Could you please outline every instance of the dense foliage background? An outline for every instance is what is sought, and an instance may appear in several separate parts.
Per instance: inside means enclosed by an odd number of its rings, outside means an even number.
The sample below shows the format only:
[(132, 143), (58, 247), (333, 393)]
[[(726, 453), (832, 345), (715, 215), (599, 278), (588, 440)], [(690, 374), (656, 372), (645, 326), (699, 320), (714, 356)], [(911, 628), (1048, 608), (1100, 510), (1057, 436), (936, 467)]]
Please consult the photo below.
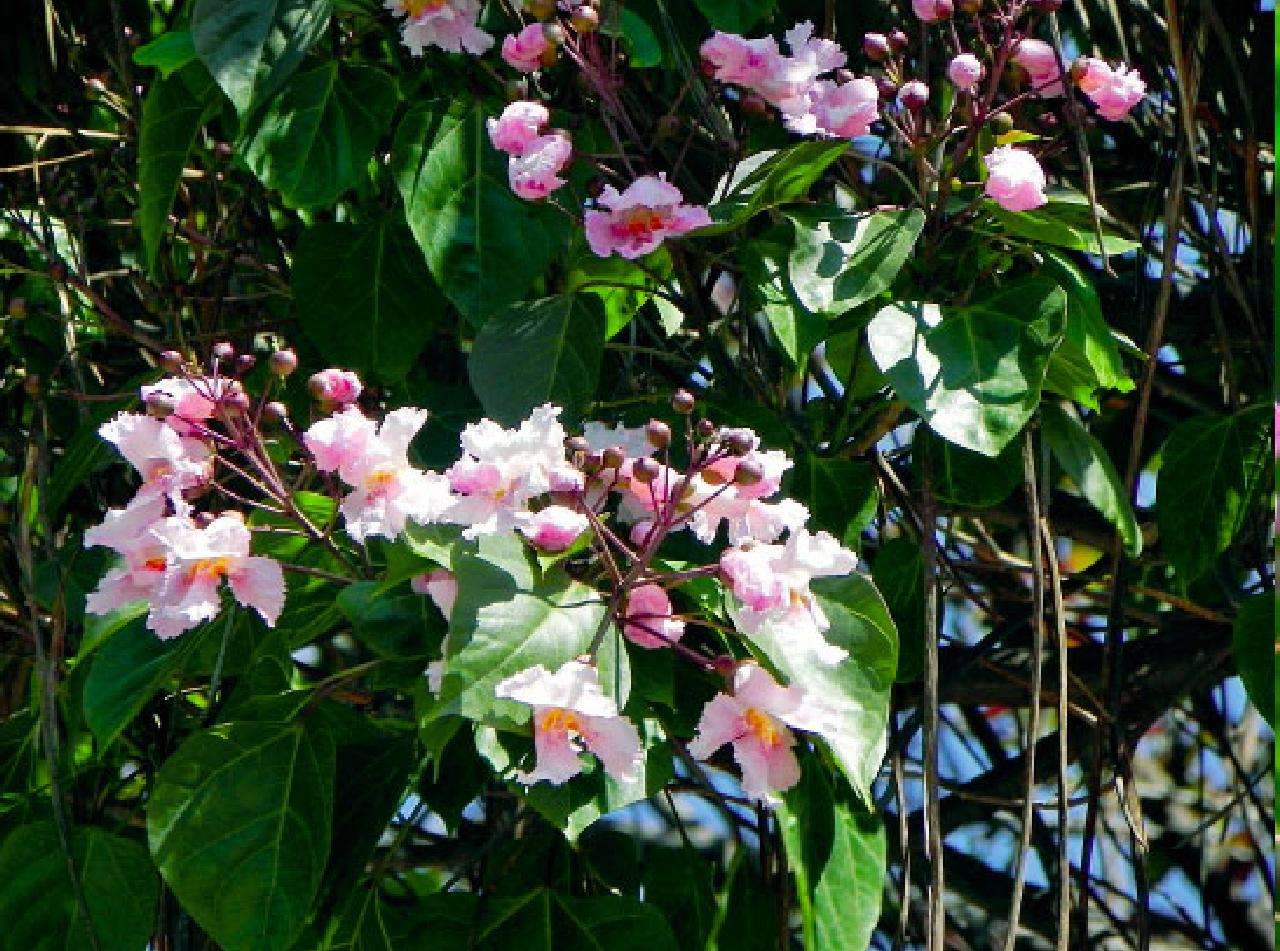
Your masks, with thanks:
[[(856, 51), (863, 31), (909, 25), (918, 69), (944, 86), (904, 3), (780, 0), (633, 0), (603, 16), (630, 62), (625, 94), (652, 163), (703, 204), (745, 156), (782, 149), (732, 194), (723, 230), (639, 265), (592, 256), (565, 214), (515, 198), (483, 131), (514, 78), (494, 57), (410, 56), (375, 0), (197, 0), (193, 2), (15, 0), (0, 41), (0, 389), (0, 948), (367, 948), (788, 947), (924, 947), (929, 913), (944, 914), (947, 948), (1003, 947), (1017, 867), (1026, 871), (1019, 947), (1272, 948), (1273, 533), (1271, 456), (1274, 140), (1270, 13), (1245, 0), (1073, 0), (1056, 15), (1065, 48), (1138, 64), (1151, 94), (1130, 122), (1101, 125), (1044, 121), (1034, 100), (1017, 111), (1018, 128), (1045, 134), (1057, 183), (1076, 189), (1037, 214), (982, 213), (949, 231), (916, 211), (911, 157), (887, 146), (877, 163), (790, 138), (771, 119), (719, 108), (696, 51), (713, 27), (760, 35), (811, 18)], [(649, 798), (592, 823), (610, 803), (519, 794), (491, 730), (419, 728), (430, 627), (417, 598), (361, 605), (316, 577), (292, 589), (288, 617), (271, 633), (242, 612), (173, 641), (156, 641), (135, 616), (86, 617), (83, 602), (110, 562), (80, 536), (129, 493), (130, 477), (95, 431), (159, 374), (157, 354), (174, 346), (202, 356), (223, 339), (252, 354), (291, 345), (306, 369), (347, 365), (364, 375), (371, 411), (413, 403), (434, 412), (414, 451), (424, 466), (451, 462), (461, 426), (486, 414), (510, 424), (544, 399), (564, 404), (569, 416), (632, 423), (668, 416), (671, 391), (689, 385), (717, 423), (750, 426), (797, 461), (787, 491), (864, 558), (896, 623), (899, 645), (886, 757), (866, 806), (816, 766), (776, 813), (742, 800), (729, 778), (707, 786), (681, 768)], [(953, 391), (978, 394), (981, 426), (876, 354), (917, 301), (937, 302), (972, 332), (935, 345)], [(591, 97), (564, 63), (538, 80), (583, 154), (611, 149)], [(850, 208), (883, 207), (888, 255), (870, 254), (839, 227)], [(1051, 349), (1007, 342), (1065, 294), (1068, 326)], [(645, 687), (679, 717), (689, 678), (656, 664)], [(710, 304), (719, 271), (735, 274), (742, 304), (725, 319)], [(217, 8), (242, 12), (248, 25), (232, 43), (209, 32)], [(313, 414), (301, 372), (283, 394), (298, 421)], [(516, 21), (496, 2), (481, 20), (501, 35)], [(1105, 252), (1082, 191), (1093, 177)], [(1038, 735), (1029, 735), (1031, 683), (1041, 684)], [(821, 268), (828, 253), (850, 263), (835, 279)], [(1020, 848), (1025, 798), (1039, 803)], [(268, 828), (264, 850), (240, 847)], [(1034, 556), (1044, 535), (1057, 559)]]

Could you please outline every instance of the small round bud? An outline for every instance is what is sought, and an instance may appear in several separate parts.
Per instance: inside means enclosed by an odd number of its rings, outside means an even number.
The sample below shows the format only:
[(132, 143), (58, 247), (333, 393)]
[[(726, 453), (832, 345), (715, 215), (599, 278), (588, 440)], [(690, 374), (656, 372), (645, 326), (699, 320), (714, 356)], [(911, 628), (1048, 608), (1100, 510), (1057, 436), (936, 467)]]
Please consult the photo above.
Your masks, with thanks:
[(920, 110), (926, 105), (929, 99), (930, 91), (928, 85), (918, 80), (913, 80), (904, 84), (898, 92), (897, 101), (904, 108), (913, 112)]
[(264, 405), (262, 411), (262, 419), (268, 423), (277, 424), (282, 424), (288, 419), (288, 410), (284, 403), (277, 401), (271, 401)]
[(853, 81), (857, 77), (854, 72), (846, 68), (839, 68), (834, 71), (834, 78), (837, 84), (843, 85)]
[(254, 355), (245, 353), (238, 356), (235, 362), (235, 366), (237, 374), (243, 374), (249, 372), (256, 365), (257, 359)]
[(585, 454), (590, 451), (590, 446), (588, 441), (582, 436), (574, 436), (566, 439), (565, 444), (566, 451), (572, 455)]
[(1038, 115), (1036, 122), (1043, 128), (1050, 130), (1056, 129), (1059, 124), (1059, 118), (1055, 113), (1049, 112)]
[(25, 298), (21, 297), (14, 297), (9, 301), (8, 308), (8, 316), (15, 318), (20, 319), (26, 316), (27, 312), (27, 303)]
[(692, 413), (696, 405), (696, 399), (692, 393), (685, 389), (679, 389), (673, 394), (672, 401), (672, 407), (678, 413), (685, 415)]
[(883, 62), (889, 59), (893, 52), (889, 37), (882, 33), (874, 32), (864, 34), (862, 47), (865, 55), (874, 62)]
[(704, 469), (701, 474), (701, 480), (710, 486), (720, 486), (725, 484), (730, 481), (732, 477), (732, 473), (727, 471), (724, 465), (718, 466), (710, 466)]
[(896, 52), (900, 52), (906, 49), (909, 45), (909, 39), (906, 33), (900, 29), (891, 32), (887, 38), (891, 49)]
[(163, 369), (167, 372), (173, 374), (179, 373), (183, 369), (184, 363), (183, 357), (178, 351), (172, 350), (166, 350), (160, 356), (160, 362)]
[(230, 410), (234, 412), (247, 412), (251, 407), (251, 401), (249, 396), (242, 389), (234, 388), (221, 398), (221, 402)]
[(575, 31), (582, 34), (595, 32), (599, 28), (600, 20), (598, 12), (590, 6), (583, 5), (576, 8), (572, 14), (570, 20), (571, 25)]
[(539, 56), (539, 65), (543, 68), (549, 68), (555, 65), (559, 58), (559, 49), (557, 44), (549, 44)]
[(1011, 131), (1015, 125), (1013, 117), (1008, 112), (1001, 112), (992, 117), (991, 122), (994, 131), (998, 134), (1002, 134)]
[(298, 359), (293, 350), (283, 349), (272, 353), (269, 359), (269, 368), (272, 373), (283, 378), (289, 376), (297, 369)]
[(212, 348), (211, 353), (213, 359), (220, 361), (227, 361), (234, 358), (236, 351), (231, 343), (223, 341), (215, 344)]
[(646, 425), (645, 434), (649, 443), (658, 449), (664, 449), (670, 444), (672, 437), (672, 432), (669, 424), (657, 419), (653, 419)]
[(144, 401), (147, 413), (154, 418), (162, 420), (167, 418), (176, 411), (176, 403), (169, 395), (159, 392), (151, 392)]
[(67, 266), (61, 262), (56, 262), (50, 266), (49, 271), (50, 276), (54, 281), (61, 282), (66, 281), (68, 274)]
[(764, 477), (763, 467), (754, 460), (747, 459), (739, 462), (735, 470), (733, 481), (736, 485), (747, 486), (758, 484)]
[(618, 469), (624, 462), (626, 458), (624, 449), (620, 446), (613, 446), (604, 450), (601, 457), (604, 468), (609, 469)]
[(699, 420), (695, 428), (698, 436), (704, 438), (709, 438), (715, 434), (716, 428), (714, 423), (707, 419)]
[(898, 86), (893, 80), (886, 76), (878, 76), (873, 79), (880, 99), (887, 101), (893, 99), (896, 95), (898, 91)]
[(735, 456), (744, 456), (754, 448), (755, 442), (749, 433), (739, 430), (730, 430), (722, 435), (722, 444), (726, 451)]
[(632, 474), (632, 478), (636, 481), (642, 484), (650, 484), (658, 477), (660, 470), (658, 463), (651, 459), (647, 458), (643, 458), (636, 461), (633, 467)]
[(582, 464), (582, 469), (585, 474), (589, 476), (593, 476), (599, 473), (603, 467), (603, 461), (601, 453), (595, 452), (591, 452), (586, 455)]

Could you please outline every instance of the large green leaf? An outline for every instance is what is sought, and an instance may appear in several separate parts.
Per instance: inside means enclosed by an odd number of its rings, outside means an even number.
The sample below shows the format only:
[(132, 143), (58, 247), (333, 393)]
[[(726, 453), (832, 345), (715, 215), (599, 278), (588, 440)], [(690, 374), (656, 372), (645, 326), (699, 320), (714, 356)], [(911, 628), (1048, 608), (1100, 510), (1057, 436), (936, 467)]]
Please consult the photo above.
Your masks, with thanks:
[(826, 212), (813, 214), (793, 213), (794, 243), (789, 256), (787, 272), (790, 285), (798, 300), (811, 312), (835, 317), (868, 301), (890, 288), (919, 237), (924, 225), (925, 214), (918, 209), (868, 213)]
[(396, 216), (384, 215), (363, 223), (322, 223), (305, 230), (298, 243), (293, 269), (293, 290), (301, 327), (323, 355), (335, 365), (352, 368), (381, 381), (399, 380), (407, 373), (438, 326), (445, 304), (407, 227)]
[(168, 220), (184, 165), (206, 116), (212, 107), (214, 88), (203, 66), (192, 64), (173, 75), (158, 79), (152, 84), (144, 101), (139, 135), (138, 160), (139, 205), (138, 220), (146, 266), (154, 273), (161, 240), (168, 229)]
[(483, 905), (474, 937), (475, 947), (489, 951), (649, 951), (676, 951), (675, 940), (666, 922), (656, 909), (632, 898), (610, 895), (576, 898), (546, 889), (538, 889), (518, 898), (494, 898)]
[(795, 875), (806, 948), (859, 949), (867, 948), (879, 917), (884, 885), (886, 846), (884, 830), (879, 815), (852, 801), (843, 784), (833, 784), (816, 756), (805, 756), (801, 781), (785, 794), (784, 804), (776, 810), (788, 861)]
[(933, 431), (959, 446), (994, 457), (1019, 433), (1038, 405), (1047, 361), (1061, 336), (1066, 294), (1052, 282), (1034, 279), (1018, 282), (987, 300), (943, 314), (935, 304), (898, 303), (881, 309), (867, 327), (867, 338), (873, 357), (900, 398), (916, 411)]
[(1274, 591), (1268, 591), (1253, 596), (1241, 602), (1233, 631), (1233, 645), (1237, 670), (1251, 700), (1268, 723), (1274, 727), (1277, 635)]
[(98, 743), (105, 747), (128, 725), (150, 699), (172, 679), (193, 640), (192, 636), (176, 640), (161, 640), (145, 627), (145, 619), (138, 617), (115, 633), (94, 655), (84, 686), (82, 702), (86, 722)]
[(191, 16), (191, 31), (196, 52), (240, 114), (244, 115), (278, 89), (301, 62), (306, 52), (327, 28), (333, 0), (196, 0)]
[(1048, 402), (1042, 406), (1041, 421), (1042, 431), (1055, 457), (1086, 499), (1115, 526), (1130, 557), (1136, 557), (1141, 553), (1143, 542), (1141, 529), (1120, 477), (1105, 449), (1084, 427), (1078, 418), (1057, 405)]
[(595, 295), (569, 294), (511, 306), (502, 314), (486, 321), (479, 331), (468, 364), (470, 382), (488, 415), (511, 426), (528, 416), (531, 410), (547, 402), (563, 406), (571, 420), (579, 416), (596, 391), (607, 325), (600, 300)]
[(1018, 443), (1010, 444), (994, 458), (960, 447), (937, 436), (930, 429), (919, 427), (913, 439), (911, 478), (919, 486), (926, 471), (931, 477), (932, 489), (937, 501), (945, 505), (979, 508), (995, 506), (1005, 500), (1022, 481), (1022, 468)]
[(521, 298), (554, 257), (567, 234), (564, 216), (545, 202), (527, 202), (514, 195), (508, 182), (506, 157), (491, 146), (485, 127), (485, 111), (480, 104), (455, 104), (451, 109), (438, 102), (425, 102), (410, 109), (399, 126), (393, 149), (393, 167), (404, 203), (408, 222), (436, 281), (463, 315), (477, 325)]
[(197, 922), (227, 951), (287, 947), (305, 925), (329, 852), (335, 764), (334, 743), (323, 723), (315, 717), (292, 723), (238, 722), (221, 724), (189, 738), (160, 769), (146, 814), (151, 852), (168, 885)]
[(132, 56), (133, 62), (139, 65), (156, 68), (165, 79), (197, 58), (191, 31), (187, 29), (176, 29), (163, 32), (147, 43), (134, 50)]
[[(987, 210), (1007, 233), (1041, 244), (1097, 254), (1099, 246), (1097, 232), (1087, 198), (1080, 194), (1055, 191), (1046, 205), (1032, 210), (1016, 212), (1006, 211), (992, 202), (987, 202)], [(1116, 255), (1128, 253), (1141, 246), (1138, 242), (1117, 234), (1105, 212), (1101, 210), (1102, 234), (1102, 248), (1107, 254)]]
[(843, 140), (814, 140), (780, 150), (759, 152), (738, 163), (733, 174), (716, 189), (716, 200), (710, 210), (715, 223), (702, 230), (702, 234), (713, 234), (731, 230), (760, 212), (805, 198), (809, 190), (827, 168), (847, 151), (849, 143)]
[(252, 123), (239, 146), (248, 165), (267, 187), (279, 191), (285, 204), (298, 209), (331, 205), (344, 191), (363, 182), (375, 145), (386, 130), (398, 100), (395, 82), (387, 72), (368, 66), (340, 66), (333, 59), (316, 68), (293, 75), (280, 92)]
[(896, 675), (897, 682), (911, 682), (921, 675), (923, 663), (924, 606), (923, 556), (919, 543), (911, 538), (900, 535), (885, 542), (875, 556), (872, 566), (872, 577), (883, 597), (894, 621), (899, 635), (899, 654)]
[[(438, 709), (480, 719), (495, 713), (523, 723), (529, 716), (528, 706), (494, 697), (496, 683), (517, 672), (539, 664), (552, 671), (587, 651), (605, 614), (605, 607), (595, 591), (568, 578), (559, 567), (538, 578), (519, 538), (511, 536), (486, 536), (475, 545), (457, 545), (450, 566), (458, 578), (459, 592), (450, 620), (450, 629), (446, 645), (447, 671), (441, 690)], [(608, 693), (611, 678), (601, 675), (602, 684)]]
[(860, 533), (874, 516), (879, 495), (877, 481), (869, 464), (858, 461), (822, 457), (809, 453), (797, 454), (794, 472), (788, 494), (809, 505), (812, 528), (829, 531), (849, 547), (860, 547)]
[(1220, 554), (1226, 551), (1243, 522), (1251, 499), (1265, 475), (1268, 465), (1270, 412), (1266, 406), (1255, 406), (1231, 416), (1203, 415), (1180, 422), (1164, 444), (1157, 486), (1157, 512), (1162, 551), (1184, 578), (1190, 581), (1205, 573)]
[(1122, 392), (1131, 391), (1135, 385), (1125, 369), (1118, 344), (1103, 316), (1099, 297), (1089, 278), (1066, 254), (1042, 248), (1045, 272), (1056, 280), (1067, 294), (1067, 317), (1062, 343), (1049, 360), (1044, 387), (1092, 408), (1097, 408), (1096, 390), (1113, 389)]
[[(159, 882), (143, 845), (95, 827), (80, 826), (70, 830), (70, 848), (90, 920), (86, 921), (74, 892), (66, 857), (53, 822), (43, 822), (15, 828), (0, 845), (0, 951), (75, 951), (96, 946), (104, 951), (140, 951), (148, 945), (159, 895)], [(95, 941), (91, 944), (90, 922)]]
[(777, 0), (695, 0), (696, 6), (714, 29), (726, 32), (742, 34), (746, 32), (774, 9)]
[(824, 736), (857, 793), (870, 804), (872, 783), (879, 770), (886, 746), (890, 691), (895, 677), (898, 654), (898, 636), (893, 620), (873, 583), (861, 575), (816, 580), (811, 587), (831, 626), (824, 636), (827, 641), (846, 650), (849, 655), (835, 666), (820, 659), (816, 650), (768, 623), (749, 638), (788, 681), (827, 702), (832, 710)]

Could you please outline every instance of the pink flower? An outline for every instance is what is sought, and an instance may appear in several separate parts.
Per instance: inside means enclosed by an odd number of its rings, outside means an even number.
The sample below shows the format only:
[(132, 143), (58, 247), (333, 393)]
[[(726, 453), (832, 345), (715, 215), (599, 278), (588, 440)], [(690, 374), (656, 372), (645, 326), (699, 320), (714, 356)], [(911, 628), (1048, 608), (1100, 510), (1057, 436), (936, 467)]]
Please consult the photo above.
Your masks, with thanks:
[(517, 70), (528, 73), (536, 71), (541, 66), (541, 58), (549, 48), (541, 23), (535, 22), (525, 27), (517, 34), (507, 36), (503, 41), (501, 48), (501, 55), (504, 61)]
[(810, 101), (810, 110), (814, 118), (817, 131), (833, 137), (853, 139), (868, 134), (871, 126), (879, 117), (879, 96), (874, 81), (863, 76), (842, 84), (820, 79), (814, 83)]
[(587, 515), (562, 505), (551, 505), (535, 513), (521, 513), (517, 517), (520, 532), (536, 547), (548, 552), (560, 552), (570, 547), (590, 525)]
[(458, 594), (458, 584), (455, 574), (442, 568), (415, 575), (410, 582), (411, 589), (416, 593), (429, 596), (446, 620), (450, 620)]
[(927, 23), (932, 23), (951, 17), (954, 11), (954, 6), (952, 0), (912, 0), (913, 11), (918, 18)]
[(138, 493), (139, 498), (163, 496), (171, 499), (176, 507), (182, 507), (182, 492), (205, 484), (210, 478), (210, 451), (204, 443), (197, 439), (180, 436), (177, 430), (165, 422), (142, 414), (121, 413), (99, 428), (99, 436), (113, 444), (140, 475), (143, 481)]
[(717, 32), (702, 44), (700, 51), (703, 60), (712, 66), (714, 78), (720, 82), (738, 85), (753, 89), (765, 84), (783, 68), (782, 59), (777, 42), (771, 36), (747, 41), (740, 35)]
[(540, 200), (567, 183), (559, 174), (572, 157), (572, 144), (567, 137), (558, 132), (538, 137), (529, 143), (524, 154), (509, 160), (509, 180), (512, 190), (520, 197), (526, 200)]
[(1093, 101), (1102, 117), (1112, 121), (1121, 121), (1145, 95), (1146, 85), (1137, 71), (1122, 65), (1113, 68), (1107, 62), (1083, 56), (1075, 65), (1080, 89)]
[(152, 385), (141, 386), (139, 394), (145, 403), (154, 396), (164, 396), (174, 404), (174, 411), (164, 421), (182, 436), (189, 436), (198, 433), (201, 428), (198, 424), (203, 423), (214, 415), (217, 409), (217, 400), (237, 384), (233, 381), (223, 378), (205, 378), (193, 380), (180, 377), (167, 377)]
[(968, 92), (972, 92), (985, 73), (985, 68), (979, 59), (971, 53), (963, 53), (953, 58), (948, 66), (948, 78), (958, 89)]
[(346, 406), (356, 402), (362, 391), (362, 383), (355, 372), (333, 368), (315, 373), (309, 380), (309, 390), (316, 399), (340, 406)]
[(636, 587), (627, 597), (624, 633), (628, 640), (640, 647), (651, 649), (667, 647), (682, 638), (685, 628), (685, 622), (672, 616), (672, 606), (667, 592), (658, 584), (647, 584)]
[(765, 80), (752, 88), (781, 112), (785, 124), (791, 131), (803, 134), (811, 134), (817, 131), (816, 122), (811, 110), (815, 82), (820, 75), (844, 65), (847, 58), (841, 47), (832, 41), (812, 38), (813, 23), (804, 21), (783, 34), (791, 54), (781, 58), (776, 69)]
[(831, 40), (813, 37), (814, 25), (809, 21), (804, 21), (794, 26), (783, 35), (789, 49), (788, 66), (790, 81), (811, 81), (821, 74), (843, 67), (847, 61), (847, 56), (839, 44)]
[(639, 177), (620, 194), (612, 185), (607, 185), (597, 202), (606, 210), (587, 210), (584, 221), (587, 240), (593, 252), (602, 257), (616, 253), (627, 259), (635, 259), (656, 250), (667, 237), (675, 237), (712, 223), (706, 207), (683, 204), (683, 197), (678, 188), (668, 183), (663, 175)]
[(1014, 49), (1013, 60), (1027, 71), (1032, 86), (1040, 96), (1048, 98), (1063, 96), (1062, 73), (1057, 54), (1053, 47), (1041, 40), (1030, 38), (1019, 41)]
[(735, 621), (746, 634), (753, 634), (767, 624), (777, 637), (789, 641), (797, 647), (812, 650), (821, 661), (831, 664), (839, 663), (848, 652), (826, 642), (823, 635), (831, 624), (808, 586), (813, 578), (849, 575), (857, 569), (857, 556), (845, 549), (827, 532), (812, 534), (804, 530), (792, 530), (785, 544), (747, 544), (727, 550), (720, 559), (721, 571), (739, 603), (730, 609)]
[(488, 419), (466, 426), (461, 434), (462, 457), (445, 472), (455, 497), (450, 507), (442, 517), (445, 521), (466, 526), (463, 536), (470, 539), (481, 535), (515, 530), (530, 501), (552, 490), (552, 472), (560, 480), (566, 464), (564, 445), (565, 431), (558, 419), (561, 408), (546, 404), (537, 408), (517, 429), (506, 429)]
[(735, 758), (741, 768), (743, 790), (750, 798), (776, 802), (776, 794), (793, 786), (801, 775), (794, 751), (796, 740), (792, 728), (814, 732), (822, 729), (825, 718), (823, 709), (810, 701), (805, 692), (799, 688), (781, 686), (758, 664), (747, 662), (739, 665), (734, 673), (732, 692), (718, 694), (704, 707), (695, 737), (688, 745), (689, 754), (704, 761), (726, 744), (731, 744)]
[(619, 782), (630, 783), (637, 780), (642, 759), (642, 749), (639, 734), (632, 723), (619, 715), (616, 703), (601, 690), (596, 669), (585, 662), (570, 661), (551, 674), (541, 665), (526, 669), (500, 682), (494, 690), (497, 696), (532, 706), (536, 763), (533, 771), (515, 773), (519, 781), (529, 785), (545, 780), (559, 786), (583, 771), (583, 763), (579, 754), (584, 750), (594, 754), (600, 761), (606, 773)]
[(86, 609), (89, 613), (103, 615), (136, 602), (149, 599), (159, 583), (168, 564), (167, 552), (161, 542), (151, 534), (150, 529), (165, 516), (165, 500), (158, 496), (144, 497), (138, 496), (126, 508), (109, 510), (103, 522), (85, 532), (83, 542), (86, 547), (101, 546), (111, 548), (122, 556), (121, 563), (107, 572), (96, 589), (87, 596)]
[(221, 514), (202, 529), (190, 517), (174, 516), (157, 520), (136, 541), (119, 548), (111, 539), (124, 529), (131, 515), (122, 515), (108, 521), (89, 544), (107, 543), (125, 555), (125, 566), (108, 574), (86, 604), (92, 613), (111, 610), (140, 595), (151, 601), (147, 625), (161, 638), (174, 637), (204, 621), (214, 619), (221, 610), (221, 581), (226, 580), (236, 601), (256, 611), (268, 626), (274, 626), (284, 606), (285, 586), (281, 565), (272, 559), (250, 555), (250, 533), (238, 513)]
[[(721, 524), (725, 524), (731, 546), (753, 541), (767, 543), (775, 541), (785, 532), (800, 529), (808, 519), (808, 511), (802, 504), (789, 498), (770, 503), (764, 500), (780, 492), (782, 478), (792, 465), (785, 453), (776, 450), (760, 451), (758, 437), (749, 430), (723, 430), (722, 437), (733, 435), (748, 439), (753, 448), (741, 458), (726, 458), (713, 463), (702, 472), (695, 484), (690, 525), (696, 537), (707, 544), (714, 542)], [(760, 479), (749, 486), (735, 482), (738, 467), (744, 463), (758, 469)]]
[(995, 149), (984, 158), (989, 173), (984, 192), (1006, 210), (1016, 212), (1031, 210), (1047, 203), (1045, 174), (1034, 155), (1028, 151), (1011, 146), (1003, 146)]
[(551, 119), (545, 106), (533, 101), (516, 101), (506, 106), (499, 117), (488, 119), (486, 125), (491, 142), (495, 148), (517, 158), (526, 154), (532, 144), (539, 139), (541, 130)]
[(476, 22), (481, 10), (480, 0), (385, 0), (386, 8), (406, 18), (402, 31), (402, 41), (414, 56), (421, 56), (427, 46), (435, 46), (448, 52), (465, 52), (479, 56), (491, 47), (494, 41), (491, 35), (479, 29)]
[(388, 414), (379, 428), (355, 407), (348, 407), (340, 413), (314, 424), (304, 435), (304, 442), (322, 471), (336, 471), (340, 478), (354, 490), (340, 503), (348, 534), (359, 543), (374, 535), (393, 539), (402, 532), (408, 519), (427, 523), (438, 519), (451, 503), (447, 481), (440, 474), (418, 470), (407, 461), (408, 445), (429, 416), (426, 410), (402, 408)]

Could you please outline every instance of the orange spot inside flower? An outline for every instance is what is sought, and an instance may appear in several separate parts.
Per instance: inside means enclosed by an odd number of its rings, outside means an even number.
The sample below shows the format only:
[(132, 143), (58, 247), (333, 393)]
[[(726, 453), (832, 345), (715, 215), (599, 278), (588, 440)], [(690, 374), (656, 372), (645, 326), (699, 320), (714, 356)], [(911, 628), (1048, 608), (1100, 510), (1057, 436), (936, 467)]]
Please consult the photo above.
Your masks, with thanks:
[(660, 211), (644, 206), (638, 206), (618, 213), (614, 220), (612, 227), (617, 235), (633, 239), (645, 238), (666, 226), (666, 218)]
[(433, 12), (437, 11), (446, 5), (446, 0), (402, 0), (402, 5), (405, 12), (409, 18), (415, 19), (429, 12)]
[(548, 732), (567, 731), (580, 732), (581, 724), (576, 714), (571, 711), (561, 708), (552, 708), (543, 714), (539, 724), (541, 730)]
[(189, 576), (192, 581), (201, 578), (215, 581), (228, 575), (231, 567), (231, 559), (224, 557), (204, 559), (199, 561), (190, 569)]
[(369, 492), (374, 493), (384, 492), (388, 490), (396, 480), (396, 474), (394, 470), (390, 469), (376, 469), (366, 478), (366, 487)]
[(764, 745), (768, 747), (774, 747), (782, 743), (782, 728), (775, 718), (754, 708), (748, 708), (742, 715), (742, 719), (748, 730), (752, 734)]
[(154, 557), (146, 560), (143, 565), (144, 569), (148, 571), (159, 572), (164, 571), (167, 566), (167, 560), (162, 557)]
[(159, 461), (149, 464), (146, 475), (146, 481), (152, 482), (171, 475), (173, 471), (172, 465), (167, 462)]

